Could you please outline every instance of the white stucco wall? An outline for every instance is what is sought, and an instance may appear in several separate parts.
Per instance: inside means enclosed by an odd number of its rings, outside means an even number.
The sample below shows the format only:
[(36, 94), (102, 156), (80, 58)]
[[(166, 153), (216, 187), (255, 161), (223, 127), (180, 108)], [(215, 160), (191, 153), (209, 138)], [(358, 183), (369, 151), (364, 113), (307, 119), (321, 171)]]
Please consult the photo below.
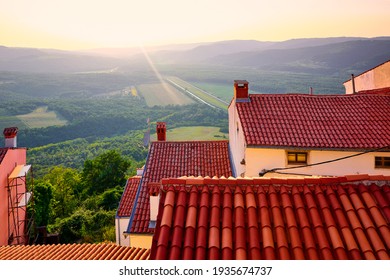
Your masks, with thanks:
[(130, 238), (127, 236), (126, 238), (123, 232), (126, 231), (129, 223), (129, 217), (118, 217), (115, 219), (116, 237), (116, 244), (123, 246), (130, 246)]
[(233, 100), (228, 109), (229, 119), (229, 142), (230, 150), (232, 158), (232, 165), (234, 166), (235, 176), (238, 177), (246, 171), (246, 165), (241, 164), (242, 159), (245, 159), (245, 149), (246, 145), (242, 127), (235, 104), (235, 101)]
[[(333, 176), (340, 176), (352, 174), (368, 174), (373, 175), (377, 174), (384, 175), (390, 175), (390, 169), (386, 168), (375, 168), (375, 156), (383, 156), (390, 157), (390, 153), (378, 152), (361, 155), (356, 157), (355, 157), (326, 164), (296, 169), (287, 170), (283, 170), (283, 172), (314, 175)], [(257, 177), (263, 169), (268, 169), (290, 167), (295, 165), (287, 165), (287, 150), (281, 149), (247, 148), (245, 157), (246, 159), (246, 171), (245, 176), (249, 176)], [(341, 151), (322, 151), (312, 150), (308, 152), (308, 164), (316, 163), (335, 159), (356, 154), (359, 152)], [(268, 173), (267, 176), (278, 176), (276, 173)]]

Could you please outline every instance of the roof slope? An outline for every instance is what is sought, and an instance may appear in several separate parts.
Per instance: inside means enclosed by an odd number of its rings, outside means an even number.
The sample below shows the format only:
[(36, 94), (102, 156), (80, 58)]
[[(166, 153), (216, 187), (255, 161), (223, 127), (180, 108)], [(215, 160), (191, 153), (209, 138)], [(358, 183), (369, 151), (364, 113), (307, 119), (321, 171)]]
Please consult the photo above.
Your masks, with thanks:
[(141, 176), (133, 176), (127, 180), (127, 182), (118, 207), (117, 216), (122, 217), (129, 217), (130, 215), (131, 209), (133, 205), (135, 200), (138, 187), (141, 180)]
[(358, 176), (323, 179), (205, 179), (163, 179), (158, 219), (152, 246), (151, 259), (353, 259), (390, 259), (390, 176), (366, 177)]
[(8, 148), (0, 148), (0, 164), (2, 162), (8, 150)]
[(149, 258), (150, 253), (150, 249), (146, 249), (120, 246), (112, 243), (108, 244), (103, 243), (99, 244), (68, 244), (46, 245), (35, 245), (27, 246), (23, 245), (13, 246), (0, 246), (0, 260), (145, 260)]
[(232, 175), (228, 147), (228, 141), (198, 141), (176, 142), (168, 142), (163, 141), (159, 142), (152, 142), (151, 144), (140, 187), (139, 196), (135, 204), (131, 214), (133, 219), (131, 217), (128, 232), (143, 233), (153, 232), (155, 229), (149, 229), (150, 216), (150, 205), (148, 183), (160, 182), (161, 178), (174, 178), (182, 176), (223, 176), (228, 177)]
[(390, 94), (365, 94), (331, 95), (285, 94), (251, 94), (250, 102), (236, 103), (247, 145), (311, 148), (354, 149), (373, 149), (385, 147), (390, 145)]

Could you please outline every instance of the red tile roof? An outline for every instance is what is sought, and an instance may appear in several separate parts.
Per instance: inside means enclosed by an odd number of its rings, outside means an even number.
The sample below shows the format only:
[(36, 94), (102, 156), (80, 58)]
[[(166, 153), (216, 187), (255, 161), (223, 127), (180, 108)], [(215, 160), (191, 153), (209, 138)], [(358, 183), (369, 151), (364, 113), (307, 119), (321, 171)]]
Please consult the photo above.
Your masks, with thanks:
[(369, 181), (375, 177), (366, 176), (364, 181), (348, 181), (348, 177), (312, 179), (293, 179), (274, 181), (270, 179), (194, 179), (189, 180), (170, 179), (162, 180), (162, 187), (158, 220), (151, 251), (151, 259), (353, 259), (390, 259), (390, 176), (380, 177), (381, 181)]
[(151, 233), (155, 230), (149, 228), (150, 216), (150, 205), (148, 183), (160, 182), (161, 178), (176, 178), (182, 176), (223, 176), (228, 177), (232, 175), (228, 147), (228, 141), (197, 141), (175, 142), (152, 142), (150, 148), (141, 183), (139, 195), (131, 214), (128, 232), (139, 233)]
[(0, 164), (2, 162), (8, 150), (8, 148), (0, 148)]
[(150, 249), (137, 248), (121, 246), (110, 243), (108, 244), (103, 243), (99, 244), (68, 244), (46, 245), (35, 245), (27, 246), (23, 245), (13, 246), (0, 246), (0, 260), (145, 260), (149, 258), (150, 253)]
[(131, 210), (135, 200), (138, 187), (141, 180), (141, 176), (134, 176), (130, 178), (129, 178), (127, 182), (118, 207), (117, 216), (122, 217), (129, 217), (130, 215)]
[(308, 148), (357, 149), (372, 149), (390, 146), (390, 94), (365, 94), (331, 95), (283, 94), (251, 94), (250, 102), (236, 103), (238, 112), (247, 144), (259, 146), (274, 146)]

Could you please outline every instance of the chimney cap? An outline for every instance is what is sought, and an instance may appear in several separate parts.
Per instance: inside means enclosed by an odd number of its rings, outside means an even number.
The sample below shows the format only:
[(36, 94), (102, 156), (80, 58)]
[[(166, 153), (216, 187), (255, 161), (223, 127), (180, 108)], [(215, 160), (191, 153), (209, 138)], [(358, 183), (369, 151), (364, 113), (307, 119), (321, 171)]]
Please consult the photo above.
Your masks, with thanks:
[(4, 128), (3, 133), (5, 137), (6, 138), (13, 138), (17, 135), (18, 131), (18, 128), (16, 127), (7, 127), (9, 128)]
[(234, 80), (234, 83), (237, 84), (248, 84), (250, 83), (246, 80)]
[(166, 123), (164, 122), (157, 122), (156, 124), (157, 140), (160, 141), (166, 141)]

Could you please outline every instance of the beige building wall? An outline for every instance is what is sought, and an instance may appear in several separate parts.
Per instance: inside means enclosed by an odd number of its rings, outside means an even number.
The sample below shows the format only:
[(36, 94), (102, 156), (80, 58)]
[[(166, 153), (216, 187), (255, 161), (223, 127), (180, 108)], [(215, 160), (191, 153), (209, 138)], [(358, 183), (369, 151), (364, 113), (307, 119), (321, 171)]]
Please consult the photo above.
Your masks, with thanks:
[[(390, 61), (388, 61), (383, 64), (378, 66), (375, 68), (355, 77), (354, 79), (355, 83), (355, 92), (366, 90), (370, 90), (383, 88), (390, 87)], [(352, 79), (344, 83), (346, 94), (350, 94), (353, 93)]]
[(150, 249), (152, 245), (153, 234), (130, 234), (128, 238), (130, 239), (130, 246), (133, 247)]
[[(324, 176), (340, 176), (353, 174), (390, 175), (390, 168), (375, 168), (375, 156), (381, 156), (390, 157), (390, 152), (374, 152), (326, 164), (289, 170), (282, 170), (282, 172)], [(256, 177), (265, 169), (269, 170), (275, 168), (295, 167), (296, 165), (287, 165), (287, 150), (281, 149), (247, 148), (245, 156), (246, 160), (246, 169), (245, 176), (252, 177)], [(308, 152), (308, 164), (310, 164), (327, 161), (356, 154), (359, 152), (341, 151), (327, 151), (313, 150)], [(286, 176), (273, 173), (267, 173), (266, 177), (275, 176), (275, 177)], [(288, 150), (292, 152), (296, 150)]]
[(116, 235), (116, 243), (117, 245), (126, 246), (149, 249), (151, 248), (153, 235), (151, 234), (133, 234), (135, 233), (127, 234), (129, 233), (125, 234), (123, 233), (127, 230), (129, 223), (129, 217), (118, 217), (115, 219)]
[(235, 100), (233, 100), (228, 109), (229, 119), (229, 143), (231, 155), (232, 163), (234, 170), (235, 176), (238, 177), (245, 174), (247, 164), (241, 164), (242, 160), (246, 161), (245, 156), (245, 151), (246, 145), (243, 131), (242, 127), (235, 104)]

